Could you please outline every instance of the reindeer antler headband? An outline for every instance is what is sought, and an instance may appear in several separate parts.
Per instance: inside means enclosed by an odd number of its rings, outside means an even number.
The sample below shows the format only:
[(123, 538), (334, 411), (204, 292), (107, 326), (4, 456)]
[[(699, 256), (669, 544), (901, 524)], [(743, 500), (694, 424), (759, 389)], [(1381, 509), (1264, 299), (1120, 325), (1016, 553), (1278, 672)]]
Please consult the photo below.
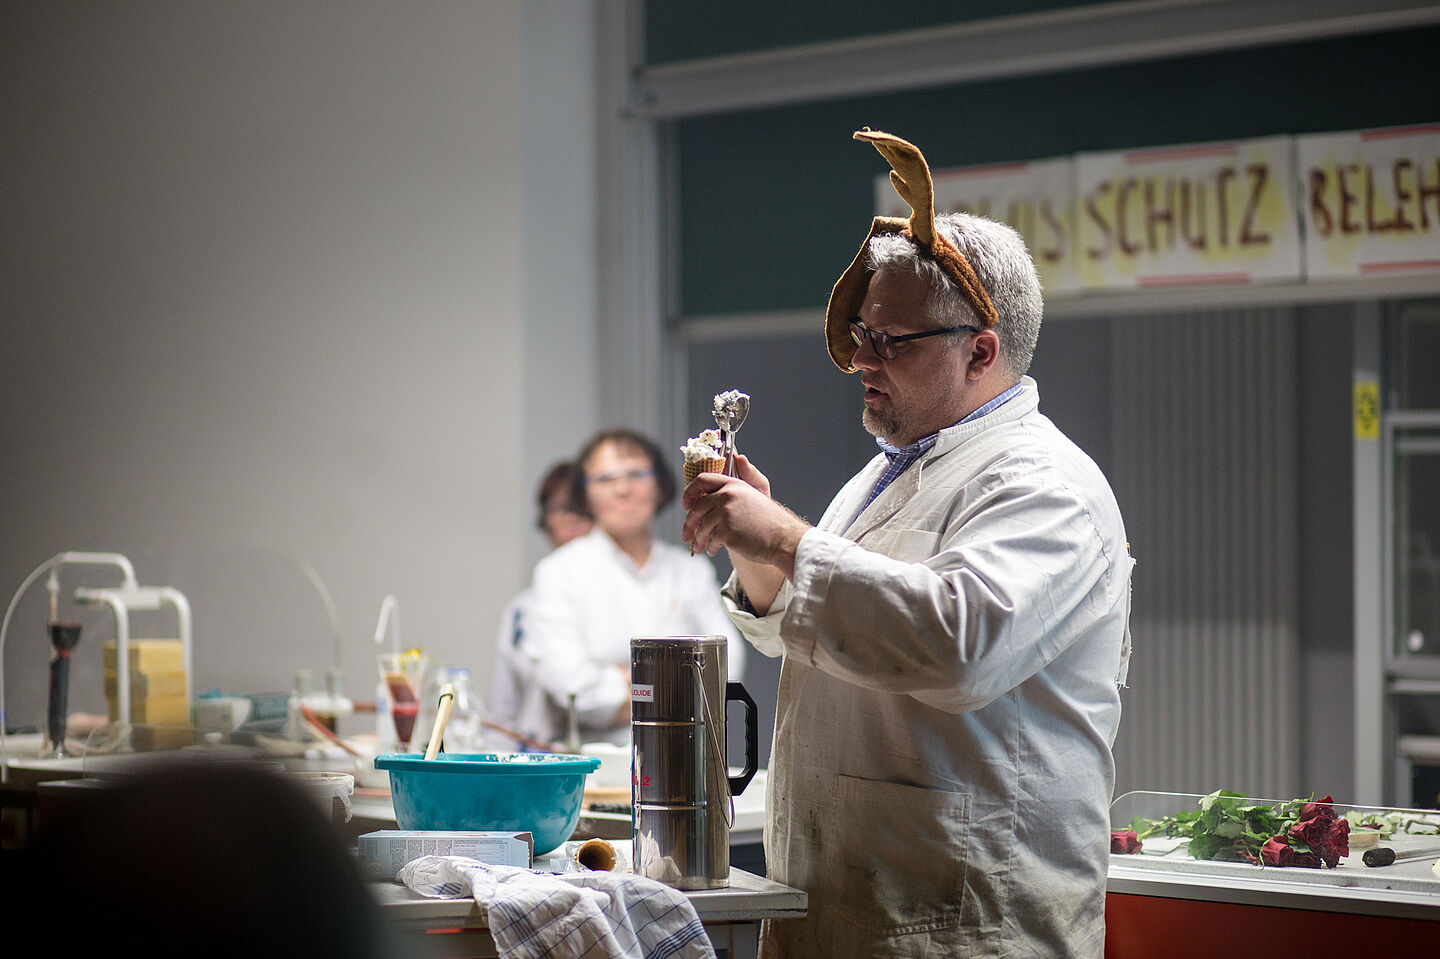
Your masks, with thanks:
[(921, 252), (933, 259), (949, 279), (954, 282), (985, 329), (993, 327), (998, 319), (993, 303), (965, 256), (935, 228), (933, 183), (927, 163), (918, 148), (903, 139), (867, 127), (853, 134), (854, 139), (868, 141), (884, 156), (891, 166), (890, 180), (896, 191), (913, 211), (909, 219), (877, 216), (856, 257), (835, 284), (827, 307), (826, 320), (827, 346), (832, 359), (843, 372), (855, 372), (851, 361), (857, 348), (850, 334), (849, 321), (857, 315), (865, 299), (871, 272), (865, 265), (866, 251), (871, 237), (883, 234), (898, 234), (914, 242)]

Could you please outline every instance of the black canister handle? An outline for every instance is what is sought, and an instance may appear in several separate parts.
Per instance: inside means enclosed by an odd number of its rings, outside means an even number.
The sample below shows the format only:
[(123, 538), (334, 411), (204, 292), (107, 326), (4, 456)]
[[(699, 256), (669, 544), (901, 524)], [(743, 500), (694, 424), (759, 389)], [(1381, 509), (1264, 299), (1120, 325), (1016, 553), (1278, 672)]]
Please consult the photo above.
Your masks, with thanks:
[(746, 764), (740, 776), (728, 777), (729, 787), (732, 796), (743, 792), (757, 773), (758, 767), (757, 712), (756, 704), (741, 682), (728, 680), (726, 691), (726, 702), (740, 702), (745, 706), (745, 726)]

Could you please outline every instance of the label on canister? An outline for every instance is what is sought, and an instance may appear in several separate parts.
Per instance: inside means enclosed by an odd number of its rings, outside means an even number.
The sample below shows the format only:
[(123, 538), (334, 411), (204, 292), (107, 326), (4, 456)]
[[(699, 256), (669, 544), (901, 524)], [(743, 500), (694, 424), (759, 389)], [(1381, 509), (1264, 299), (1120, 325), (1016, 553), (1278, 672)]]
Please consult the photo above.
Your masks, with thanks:
[(654, 686), (650, 684), (632, 684), (631, 691), (631, 696), (632, 702), (643, 702), (650, 703), (654, 701)]
[(649, 698), (632, 697), (632, 720), (706, 722), (713, 713), (717, 721), (723, 709), (709, 710), (706, 703), (723, 704), (727, 677), (726, 637), (717, 635), (698, 637), (631, 637), (631, 689), (648, 688), (651, 694)]

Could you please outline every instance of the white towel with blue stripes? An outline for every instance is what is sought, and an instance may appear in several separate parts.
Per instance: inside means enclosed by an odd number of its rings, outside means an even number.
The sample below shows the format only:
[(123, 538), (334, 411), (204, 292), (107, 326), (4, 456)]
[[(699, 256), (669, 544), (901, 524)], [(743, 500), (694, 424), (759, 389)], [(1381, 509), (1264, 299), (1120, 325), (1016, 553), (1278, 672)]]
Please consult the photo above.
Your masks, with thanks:
[(410, 889), (430, 898), (457, 898), (470, 895), (486, 913), (490, 930), (503, 959), (555, 959), (584, 956), (588, 959), (714, 959), (715, 952), (690, 901), (681, 892), (652, 879), (624, 873), (597, 871), (554, 875), (516, 867), (492, 865), (459, 856), (425, 856), (402, 867), (397, 877)]

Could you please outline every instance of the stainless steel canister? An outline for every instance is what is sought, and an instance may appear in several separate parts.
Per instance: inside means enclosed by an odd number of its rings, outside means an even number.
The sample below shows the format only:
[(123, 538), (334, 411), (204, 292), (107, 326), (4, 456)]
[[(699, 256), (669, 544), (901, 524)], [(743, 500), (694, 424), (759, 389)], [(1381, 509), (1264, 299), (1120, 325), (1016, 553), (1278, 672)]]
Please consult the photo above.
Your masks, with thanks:
[[(756, 705), (740, 683), (729, 681), (725, 636), (681, 636), (677, 637), (634, 637), (631, 642), (632, 730), (632, 794), (635, 872), (684, 890), (718, 888), (728, 885), (730, 824), (733, 820), (732, 795), (743, 791), (757, 771)], [(728, 701), (742, 702), (746, 709), (746, 755), (744, 771), (736, 778), (728, 775), (726, 708)]]

